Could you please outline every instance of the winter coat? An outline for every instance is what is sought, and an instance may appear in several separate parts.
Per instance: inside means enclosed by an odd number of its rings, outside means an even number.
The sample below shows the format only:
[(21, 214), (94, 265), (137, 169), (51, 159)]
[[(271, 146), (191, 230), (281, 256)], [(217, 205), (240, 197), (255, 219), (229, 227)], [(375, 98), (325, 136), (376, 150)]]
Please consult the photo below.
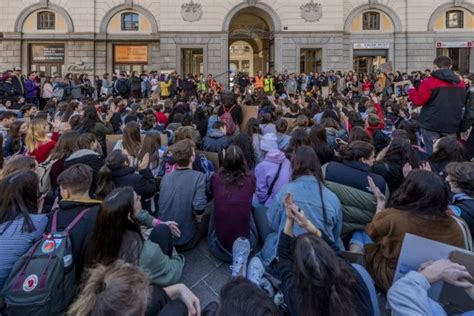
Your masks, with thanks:
[(407, 93), (414, 104), (422, 107), (420, 114), (420, 126), (424, 129), (440, 133), (452, 134), (460, 131), (462, 116), (466, 98), (465, 85), (457, 75), (450, 69), (442, 69), (432, 72), (431, 76), (423, 81), (418, 89), (410, 89)]
[(92, 150), (86, 149), (82, 149), (75, 152), (68, 157), (64, 162), (64, 170), (76, 164), (82, 163), (92, 168), (93, 172), (93, 178), (90, 191), (92, 193), (94, 193), (97, 187), (98, 174), (101, 168), (104, 164), (104, 157), (98, 153)]
[[(255, 169), (256, 183), (256, 195), (258, 202), (265, 205), (265, 207), (270, 207), (273, 201), (274, 196), (276, 195), (283, 186), (291, 181), (291, 162), (286, 158), (284, 153), (280, 151), (269, 151), (266, 155), (263, 161), (257, 165)], [(271, 195), (268, 195), (270, 187), (276, 177), (280, 163), (283, 166), (272, 190)]]
[(363, 230), (367, 224), (371, 222), (376, 210), (376, 200), (374, 195), (370, 190), (367, 178), (371, 176), (376, 185), (388, 200), (389, 190), (384, 178), (374, 173), (370, 172), (370, 167), (363, 163), (356, 161), (333, 162), (323, 165), (322, 170), (326, 186), (335, 193), (341, 202), (344, 216), (344, 221), (342, 231), (342, 236), (348, 235), (357, 230)]
[(127, 166), (123, 166), (112, 170), (112, 180), (116, 187), (122, 187), (129, 186), (133, 187), (134, 191), (142, 198), (142, 203), (147, 199), (152, 197), (157, 192), (157, 188), (156, 181), (153, 175), (149, 169), (145, 169), (135, 172), (135, 169)]
[(212, 129), (208, 132), (208, 136), (204, 137), (203, 143), (203, 147), (202, 145), (204, 151), (215, 152), (219, 154), (220, 160), (222, 160), (222, 150), (227, 148), (230, 144), (232, 140), (232, 137), (225, 135), (221, 130), (217, 129)]

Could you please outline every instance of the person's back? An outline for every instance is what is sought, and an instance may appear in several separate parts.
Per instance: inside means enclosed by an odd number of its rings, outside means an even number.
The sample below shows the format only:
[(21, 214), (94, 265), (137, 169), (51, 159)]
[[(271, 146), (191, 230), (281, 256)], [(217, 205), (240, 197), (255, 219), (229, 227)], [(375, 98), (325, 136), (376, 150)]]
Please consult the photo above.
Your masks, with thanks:
[(226, 135), (226, 127), (223, 122), (217, 121), (219, 122), (214, 123), (213, 128), (209, 130), (207, 136), (204, 137), (203, 142), (203, 149), (206, 151), (219, 153), (221, 155), (223, 149), (227, 148), (230, 143), (232, 139), (231, 137)]
[(192, 141), (185, 139), (173, 145), (170, 149), (173, 154), (173, 158), (177, 165), (177, 170), (167, 174), (162, 178), (160, 186), (159, 209), (159, 217), (164, 221), (172, 221), (177, 222), (182, 233), (180, 237), (175, 240), (175, 244), (180, 247), (189, 243), (193, 246), (198, 233), (198, 222), (203, 214), (207, 205), (206, 188), (206, 175), (198, 171), (192, 170), (192, 164), (194, 160), (195, 154)]

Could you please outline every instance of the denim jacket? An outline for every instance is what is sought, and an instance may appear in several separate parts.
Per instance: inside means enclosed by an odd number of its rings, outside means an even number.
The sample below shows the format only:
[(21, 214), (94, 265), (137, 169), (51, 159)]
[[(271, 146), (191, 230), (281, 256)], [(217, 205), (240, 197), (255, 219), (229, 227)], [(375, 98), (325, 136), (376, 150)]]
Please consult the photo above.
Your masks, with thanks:
[[(340, 236), (342, 228), (342, 210), (340, 202), (336, 195), (323, 185), (322, 192), (324, 204), (326, 211), (326, 226), (323, 218), (321, 198), (319, 191), (319, 184), (317, 180), (314, 176), (301, 176), (290, 183), (283, 186), (275, 196), (272, 204), (267, 211), (267, 216), (271, 227), (273, 231), (266, 239), (263, 247), (260, 253), (260, 256), (265, 265), (269, 265), (277, 256), (277, 248), (280, 234), (284, 229), (286, 221), (286, 214), (284, 204), (284, 199), (287, 193), (291, 192), (293, 195), (294, 202), (304, 213), (307, 218), (333, 241), (334, 241), (341, 250), (345, 249)], [(295, 224), (294, 229), (295, 236), (301, 235), (307, 231)]]

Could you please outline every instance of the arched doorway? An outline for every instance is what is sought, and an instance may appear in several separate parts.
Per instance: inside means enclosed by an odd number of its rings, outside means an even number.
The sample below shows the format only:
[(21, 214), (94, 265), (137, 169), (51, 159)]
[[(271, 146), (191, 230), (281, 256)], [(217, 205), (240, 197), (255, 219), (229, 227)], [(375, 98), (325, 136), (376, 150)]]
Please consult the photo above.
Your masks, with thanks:
[(232, 18), (229, 25), (229, 69), (231, 72), (230, 77), (232, 78), (240, 72), (246, 72), (251, 78), (260, 71), (264, 74), (274, 69), (274, 27), (272, 19), (270, 15), (262, 9), (255, 7), (248, 7), (242, 9), (235, 14)]

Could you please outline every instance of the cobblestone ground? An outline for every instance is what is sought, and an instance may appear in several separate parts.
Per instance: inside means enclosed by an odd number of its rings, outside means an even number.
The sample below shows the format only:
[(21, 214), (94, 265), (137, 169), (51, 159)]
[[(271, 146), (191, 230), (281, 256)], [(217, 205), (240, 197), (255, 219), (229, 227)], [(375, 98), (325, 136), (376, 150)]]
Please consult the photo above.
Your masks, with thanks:
[(184, 253), (186, 260), (182, 278), (182, 282), (188, 286), (198, 297), (201, 303), (201, 307), (203, 308), (212, 301), (217, 301), (220, 290), (231, 278), (230, 264), (222, 262), (212, 256), (207, 247), (207, 240), (203, 239), (195, 249)]

